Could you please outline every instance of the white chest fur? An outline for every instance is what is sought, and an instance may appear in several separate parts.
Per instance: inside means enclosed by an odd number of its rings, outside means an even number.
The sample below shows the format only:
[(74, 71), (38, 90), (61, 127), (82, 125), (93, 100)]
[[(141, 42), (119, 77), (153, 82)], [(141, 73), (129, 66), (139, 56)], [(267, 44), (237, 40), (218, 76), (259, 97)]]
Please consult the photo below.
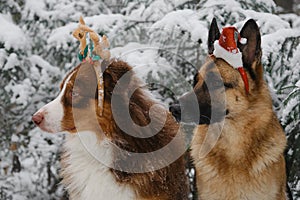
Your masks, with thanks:
[(118, 183), (108, 167), (104, 163), (108, 164), (111, 160), (111, 145), (108, 140), (99, 141), (94, 133), (90, 132), (83, 132), (75, 135), (68, 135), (67, 140), (64, 146), (65, 154), (63, 162), (63, 167), (62, 171), (63, 181), (69, 193), (71, 200), (90, 200), (101, 199), (120, 200), (118, 199), (127, 200), (136, 199), (133, 189), (128, 185)]

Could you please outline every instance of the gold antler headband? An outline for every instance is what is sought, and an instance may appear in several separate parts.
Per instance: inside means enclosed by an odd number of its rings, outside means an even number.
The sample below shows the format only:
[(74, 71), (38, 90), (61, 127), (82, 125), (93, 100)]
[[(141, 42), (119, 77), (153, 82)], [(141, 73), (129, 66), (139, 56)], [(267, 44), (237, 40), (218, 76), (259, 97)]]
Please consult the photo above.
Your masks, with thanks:
[[(106, 36), (99, 37), (99, 35), (94, 31), (87, 26), (86, 25), (82, 17), (80, 17), (79, 21), (79, 25), (77, 29), (74, 30), (73, 35), (80, 43), (80, 51), (78, 55), (80, 61), (85, 62), (87, 61), (91, 63), (94, 67), (96, 73), (98, 84), (98, 104), (100, 111), (100, 115), (102, 115), (103, 111), (104, 92), (103, 73), (101, 69), (101, 59), (104, 60), (108, 61), (109, 60), (111, 55), (109, 50), (107, 49), (110, 45), (108, 40)], [(88, 41), (90, 45), (87, 45), (87, 41), (88, 35), (90, 40)]]

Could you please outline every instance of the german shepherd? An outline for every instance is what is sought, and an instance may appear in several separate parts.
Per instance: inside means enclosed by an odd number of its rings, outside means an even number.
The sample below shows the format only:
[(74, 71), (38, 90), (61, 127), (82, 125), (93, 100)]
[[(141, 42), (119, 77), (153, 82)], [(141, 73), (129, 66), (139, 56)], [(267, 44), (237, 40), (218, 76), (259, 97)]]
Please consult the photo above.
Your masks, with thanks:
[[(272, 108), (272, 102), (267, 85), (263, 77), (263, 67), (261, 61), (261, 37), (258, 26), (254, 20), (250, 19), (245, 24), (240, 32), (240, 36), (247, 39), (247, 43), (238, 42), (237, 45), (242, 55), (242, 63), (248, 76), (249, 92), (245, 90), (244, 82), (239, 72), (223, 59), (210, 56), (195, 76), (194, 89), (179, 99), (180, 105), (171, 105), (170, 110), (177, 119), (186, 122), (194, 122), (198, 124), (195, 128), (191, 146), (191, 153), (196, 169), (196, 176), (199, 199), (204, 200), (281, 200), (286, 199), (285, 187), (286, 183), (285, 164), (283, 153), (286, 145), (285, 135)], [(215, 18), (211, 24), (209, 32), (208, 43), (209, 55), (214, 52), (214, 42), (219, 39), (220, 33)], [(194, 113), (196, 109), (195, 104), (191, 102), (192, 95), (196, 95), (197, 107), (199, 107), (200, 114), (197, 118)], [(212, 118), (213, 112), (217, 114)]]

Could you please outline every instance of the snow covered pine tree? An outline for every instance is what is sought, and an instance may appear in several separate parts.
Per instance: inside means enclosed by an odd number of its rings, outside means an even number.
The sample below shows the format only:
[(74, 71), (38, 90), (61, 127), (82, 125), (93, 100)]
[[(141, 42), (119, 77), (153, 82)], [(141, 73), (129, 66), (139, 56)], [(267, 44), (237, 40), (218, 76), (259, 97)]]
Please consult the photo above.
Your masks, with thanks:
[[(205, 61), (207, 34), (209, 25), (213, 17), (217, 18), (219, 26), (234, 25), (239, 29), (249, 17), (255, 19), (259, 25), (262, 33), (263, 66), (265, 66), (265, 76), (271, 91), (275, 109), (288, 137), (287, 160), (289, 175), (288, 180), (295, 198), (300, 198), (300, 85), (299, 81), (300, 67), (300, 21), (299, 16), (290, 13), (286, 14), (278, 14), (278, 8), (272, 0), (226, 0), (222, 1), (214, 0), (191, 1), (187, 0), (145, 0), (141, 1), (121, 0), (106, 0), (102, 1), (92, 0), (84, 2), (80, 0), (0, 0), (0, 102), (0, 199), (22, 200), (27, 199), (59, 199), (64, 194), (60, 187), (55, 186), (59, 181), (58, 170), (59, 148), (62, 138), (51, 136), (33, 128), (30, 118), (35, 110), (51, 100), (57, 92), (57, 87), (64, 73), (77, 63), (77, 45), (71, 35), (72, 30), (77, 26), (77, 21), (80, 15), (86, 16), (86, 23), (99, 33), (103, 32), (110, 38), (113, 55), (121, 57), (132, 65), (137, 66), (144, 64), (149, 67), (141, 68), (140, 76), (154, 87), (154, 94), (167, 104), (173, 101), (184, 92), (191, 89), (190, 85), (180, 86), (176, 85), (178, 74), (182, 74), (188, 82), (192, 82), (194, 72)], [(12, 172), (14, 154), (18, 157), (21, 167), (21, 172)]]

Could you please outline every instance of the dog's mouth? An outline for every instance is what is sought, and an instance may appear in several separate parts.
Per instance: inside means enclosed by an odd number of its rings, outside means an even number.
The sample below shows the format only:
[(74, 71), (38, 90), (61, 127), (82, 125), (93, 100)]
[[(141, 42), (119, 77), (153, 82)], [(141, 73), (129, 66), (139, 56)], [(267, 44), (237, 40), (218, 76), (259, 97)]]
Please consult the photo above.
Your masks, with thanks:
[(56, 131), (50, 128), (48, 128), (44, 126), (39, 126), (40, 129), (45, 132), (50, 133), (56, 133)]
[(187, 110), (183, 113), (181, 112), (182, 108), (179, 104), (172, 104), (169, 109), (169, 110), (175, 118), (177, 122), (181, 122), (189, 124), (196, 124), (201, 125), (205, 124), (207, 125), (215, 123), (218, 123), (222, 121), (227, 117), (229, 113), (228, 109), (225, 110), (227, 111), (215, 110), (215, 112), (213, 116), (211, 112), (211, 110), (209, 106), (199, 108), (200, 112), (200, 113), (193, 112), (192, 109)]
[(211, 123), (211, 119), (209, 115), (197, 113), (193, 112), (189, 110), (183, 112), (183, 113), (181, 112), (182, 106), (181, 108), (179, 104), (172, 104), (169, 109), (169, 110), (175, 118), (177, 122), (181, 122), (189, 124), (209, 124)]
[(72, 133), (77, 132), (77, 131), (76, 127), (71, 127), (73, 128), (69, 128), (64, 131), (71, 132)]

